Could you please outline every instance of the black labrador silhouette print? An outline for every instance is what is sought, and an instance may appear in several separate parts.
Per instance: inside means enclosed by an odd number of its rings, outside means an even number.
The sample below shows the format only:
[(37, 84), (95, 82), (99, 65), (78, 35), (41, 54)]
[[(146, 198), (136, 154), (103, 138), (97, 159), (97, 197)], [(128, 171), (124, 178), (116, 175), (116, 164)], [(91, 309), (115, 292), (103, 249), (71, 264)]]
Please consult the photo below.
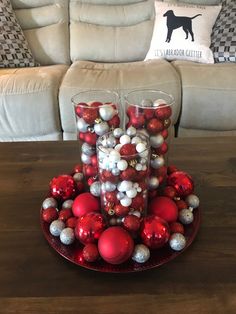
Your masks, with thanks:
[(173, 30), (177, 29), (181, 27), (182, 27), (186, 35), (185, 39), (188, 39), (188, 35), (190, 34), (193, 42), (194, 40), (194, 34), (192, 30), (192, 20), (199, 16), (203, 15), (202, 14), (198, 14), (192, 17), (180, 16), (175, 16), (173, 10), (168, 10), (163, 16), (167, 18), (167, 20), (166, 22), (168, 31), (167, 34), (166, 42), (170, 42), (171, 40)]

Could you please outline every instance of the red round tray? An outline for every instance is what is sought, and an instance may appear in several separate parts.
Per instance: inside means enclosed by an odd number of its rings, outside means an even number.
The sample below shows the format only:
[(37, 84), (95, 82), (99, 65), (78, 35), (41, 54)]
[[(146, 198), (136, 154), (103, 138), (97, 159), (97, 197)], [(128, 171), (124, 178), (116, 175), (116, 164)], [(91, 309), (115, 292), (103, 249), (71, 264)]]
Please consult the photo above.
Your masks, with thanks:
[(50, 246), (57, 252), (62, 256), (71, 262), (75, 264), (88, 269), (97, 271), (101, 272), (122, 273), (135, 272), (147, 270), (153, 268), (158, 267), (172, 260), (185, 251), (191, 244), (195, 238), (199, 229), (200, 223), (200, 208), (194, 210), (194, 220), (192, 224), (185, 226), (185, 235), (187, 243), (185, 247), (182, 251), (178, 252), (174, 251), (167, 245), (160, 249), (155, 250), (151, 250), (151, 255), (149, 259), (146, 263), (142, 264), (135, 262), (131, 259), (128, 261), (119, 265), (113, 265), (106, 262), (102, 259), (94, 263), (89, 263), (85, 261), (82, 257), (82, 252), (83, 246), (77, 241), (71, 245), (67, 246), (61, 243), (59, 238), (52, 236), (49, 231), (49, 224), (42, 220), (42, 208), (40, 214), (40, 220), (43, 233)]

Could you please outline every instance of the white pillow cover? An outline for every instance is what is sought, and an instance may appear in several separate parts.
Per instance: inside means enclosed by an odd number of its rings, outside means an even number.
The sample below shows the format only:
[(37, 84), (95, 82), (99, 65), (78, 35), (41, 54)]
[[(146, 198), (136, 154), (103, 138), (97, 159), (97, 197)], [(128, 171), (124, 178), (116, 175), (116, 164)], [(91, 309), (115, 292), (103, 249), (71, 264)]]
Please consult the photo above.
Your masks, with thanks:
[(217, 17), (221, 9), (221, 5), (215, 6), (196, 5), (179, 3), (174, 3), (155, 1), (155, 7), (156, 15), (154, 28), (150, 48), (146, 56), (145, 60), (151, 59), (184, 60), (205, 63), (214, 63), (213, 53), (210, 48), (211, 40), (211, 32)]

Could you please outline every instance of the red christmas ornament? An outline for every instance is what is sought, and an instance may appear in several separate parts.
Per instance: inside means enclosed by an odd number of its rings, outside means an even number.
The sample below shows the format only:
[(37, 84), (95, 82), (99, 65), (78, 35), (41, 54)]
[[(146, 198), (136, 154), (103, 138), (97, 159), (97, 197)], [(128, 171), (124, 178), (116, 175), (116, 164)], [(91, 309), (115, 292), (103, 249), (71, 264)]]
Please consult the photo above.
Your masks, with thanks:
[(137, 182), (141, 181), (142, 182), (144, 177), (148, 177), (148, 173), (149, 174), (148, 170), (143, 170), (139, 171), (137, 176), (136, 179)]
[(83, 171), (83, 165), (82, 164), (79, 164), (75, 165), (75, 166), (73, 170), (74, 173), (82, 173)]
[(78, 103), (75, 108), (76, 115), (80, 117), (84, 116), (83, 115), (83, 112), (86, 107), (87, 107), (89, 106), (85, 103)]
[(161, 133), (161, 134), (165, 140), (167, 138), (169, 134), (168, 129), (164, 129)]
[(93, 243), (89, 243), (88, 245), (87, 243), (83, 249), (83, 256), (84, 260), (86, 260), (88, 262), (94, 262), (99, 259), (99, 254), (98, 250), (97, 245)]
[(91, 193), (87, 192), (85, 193), (83, 193), (77, 196), (74, 201), (72, 207), (72, 211), (74, 215), (74, 216), (79, 217), (84, 215), (90, 212), (93, 212), (100, 211), (100, 203), (98, 198), (94, 197)]
[(173, 173), (168, 177), (167, 182), (167, 184), (175, 188), (177, 192), (177, 195), (181, 197), (185, 197), (193, 193), (194, 187), (194, 183), (190, 175), (182, 171), (178, 171)]
[(148, 122), (147, 126), (147, 130), (149, 133), (154, 135), (162, 131), (163, 129), (163, 123), (159, 120), (155, 118), (153, 118)]
[(143, 127), (145, 123), (145, 118), (144, 114), (138, 114), (140, 115), (130, 117), (130, 121), (132, 126), (138, 129)]
[(116, 204), (120, 203), (119, 202), (116, 196), (117, 193), (114, 191), (112, 192), (107, 192), (105, 193), (105, 197), (107, 201), (108, 202)]
[(75, 228), (75, 236), (81, 243), (86, 244), (91, 243), (95, 243), (99, 238), (103, 232), (106, 226), (105, 221), (103, 217), (100, 213), (90, 212), (78, 218), (77, 224)]
[(120, 125), (120, 119), (118, 115), (115, 115), (113, 118), (108, 121), (107, 121), (109, 126), (114, 128), (118, 128)]
[(136, 217), (138, 216), (132, 215), (128, 215), (124, 218), (123, 225), (124, 227), (127, 231), (132, 232), (137, 232), (139, 230), (140, 226), (140, 218)]
[(96, 119), (98, 118), (98, 110), (95, 106), (95, 108), (85, 108), (83, 112), (83, 119), (84, 119), (86, 123), (90, 124), (94, 124)]
[(177, 206), (177, 207), (179, 211), (183, 209), (187, 209), (188, 207), (187, 203), (183, 200), (177, 200), (175, 201)]
[(145, 202), (142, 194), (138, 194), (135, 198), (132, 199), (131, 208), (135, 209), (136, 210), (142, 211), (144, 208), (144, 202)]
[(82, 134), (84, 134), (84, 141), (89, 144), (94, 146), (96, 145), (97, 137), (96, 133), (93, 133), (87, 132)]
[(144, 109), (144, 115), (147, 120), (149, 120), (154, 117), (155, 112), (154, 109), (151, 109), (147, 108), (149, 109)]
[(172, 222), (177, 220), (178, 216), (178, 209), (174, 201), (171, 199), (167, 197), (163, 196), (158, 196), (152, 200), (149, 206), (149, 210), (150, 214), (154, 214), (154, 215), (158, 216), (168, 222)]
[(80, 132), (79, 135), (79, 140), (84, 141), (85, 141), (85, 133)]
[(111, 264), (120, 264), (128, 260), (131, 256), (133, 252), (134, 247), (134, 243), (133, 240), (128, 232), (122, 228), (117, 226), (113, 227), (111, 227), (105, 230), (100, 237), (98, 243), (98, 249), (101, 256), (105, 261)]
[(103, 170), (101, 174), (100, 173), (100, 177), (101, 181), (105, 182), (108, 181), (114, 183), (116, 183), (118, 179), (118, 177), (113, 175), (112, 172), (111, 172), (107, 170)]
[(76, 194), (77, 190), (77, 185), (74, 179), (69, 175), (61, 175), (57, 177), (55, 177), (53, 178), (50, 183), (50, 194), (54, 197), (61, 200), (72, 199), (73, 199)]
[(167, 119), (171, 116), (172, 112), (172, 110), (170, 106), (164, 104), (162, 105), (163, 104), (159, 105), (157, 109), (155, 110), (155, 114), (158, 119), (163, 120)]
[(155, 149), (156, 153), (159, 155), (163, 155), (167, 153), (168, 149), (168, 144), (166, 142), (162, 142), (164, 143), (159, 147)]
[(114, 210), (116, 215), (120, 217), (126, 216), (129, 213), (130, 209), (129, 207), (123, 206), (120, 204), (118, 204), (114, 206)]
[(169, 227), (167, 222), (159, 217), (152, 215), (144, 218), (144, 219), (141, 226), (141, 236), (143, 243), (152, 249), (157, 249), (163, 247), (168, 241), (170, 236), (170, 232)]
[(91, 186), (95, 181), (96, 183), (97, 179), (96, 177), (89, 177), (87, 181), (88, 186)]
[(91, 162), (92, 166), (98, 168), (98, 164), (97, 155), (93, 155), (92, 157), (91, 155)]
[(163, 191), (163, 195), (172, 199), (174, 199), (174, 198), (176, 195), (176, 190), (171, 186), (166, 186)]
[(77, 182), (77, 187), (78, 193), (83, 193), (81, 192), (85, 191), (85, 186), (83, 182), (82, 181), (78, 181), (80, 182)]
[(134, 157), (130, 155), (134, 155), (137, 154), (136, 147), (134, 144), (128, 143), (129, 144), (125, 144), (121, 147), (120, 151), (120, 154), (123, 156), (131, 156), (132, 159)]
[(66, 227), (69, 227), (74, 229), (76, 227), (78, 218), (76, 217), (70, 217), (66, 222)]
[[(148, 191), (148, 198), (151, 199), (152, 199), (158, 195), (158, 194), (157, 190), (152, 190)], [(149, 213), (149, 210), (148, 211)]]
[(91, 103), (90, 106), (91, 107), (98, 107), (103, 106), (103, 103), (96, 101), (95, 101)]
[(120, 178), (123, 180), (129, 180), (134, 181), (137, 175), (137, 171), (132, 167), (128, 167), (126, 170), (122, 171), (121, 175), (120, 173)]
[(173, 233), (179, 233), (184, 234), (184, 228), (182, 224), (178, 222), (173, 222), (169, 224), (170, 228), (170, 232)]
[(169, 175), (174, 172), (178, 171), (178, 168), (174, 165), (170, 165), (169, 167), (168, 165), (167, 171), (168, 175)]
[(67, 209), (62, 209), (59, 213), (59, 219), (65, 222), (66, 221), (71, 217), (72, 217), (73, 213), (72, 215), (72, 210), (69, 208), (65, 208)]
[(126, 113), (129, 117), (136, 116), (139, 114), (139, 107), (132, 105), (128, 107)]
[(96, 167), (94, 167), (91, 165), (83, 165), (83, 172), (86, 177), (94, 177), (96, 176), (98, 171)]
[(58, 212), (56, 208), (51, 207), (46, 209), (42, 211), (42, 217), (43, 221), (48, 222), (46, 223), (51, 223), (53, 221), (58, 219)]

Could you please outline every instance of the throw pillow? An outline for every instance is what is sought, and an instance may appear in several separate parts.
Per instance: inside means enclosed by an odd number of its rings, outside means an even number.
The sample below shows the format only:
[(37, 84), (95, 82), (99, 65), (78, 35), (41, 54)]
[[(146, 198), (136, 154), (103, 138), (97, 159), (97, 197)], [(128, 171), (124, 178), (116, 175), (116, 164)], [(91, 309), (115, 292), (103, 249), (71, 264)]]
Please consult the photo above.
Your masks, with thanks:
[(35, 62), (32, 54), (29, 48), (22, 30), (17, 20), (11, 4), (10, 0), (0, 0), (0, 68), (11, 67), (18, 67), (35, 66)]
[(224, 0), (222, 4), (222, 9), (216, 22), (213, 29), (212, 36), (212, 43), (211, 48), (213, 52), (215, 62), (236, 62), (236, 0)]
[(155, 1), (155, 7), (156, 15), (154, 29), (152, 38), (150, 48), (147, 54), (146, 59), (164, 58), (168, 60), (185, 60), (206, 63), (214, 63), (213, 54), (210, 48), (211, 40), (211, 34), (213, 26), (222, 6), (207, 6), (178, 3), (174, 3)]

